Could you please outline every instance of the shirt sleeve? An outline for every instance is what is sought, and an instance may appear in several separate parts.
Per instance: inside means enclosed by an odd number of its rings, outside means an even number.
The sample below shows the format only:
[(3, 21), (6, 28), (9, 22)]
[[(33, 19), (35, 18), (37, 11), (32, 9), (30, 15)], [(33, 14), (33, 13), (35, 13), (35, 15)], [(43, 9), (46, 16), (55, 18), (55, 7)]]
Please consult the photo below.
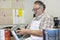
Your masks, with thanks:
[(45, 18), (44, 21), (43, 20), (39, 27), (39, 29), (41, 29), (52, 28), (54, 27), (54, 22), (52, 18)]

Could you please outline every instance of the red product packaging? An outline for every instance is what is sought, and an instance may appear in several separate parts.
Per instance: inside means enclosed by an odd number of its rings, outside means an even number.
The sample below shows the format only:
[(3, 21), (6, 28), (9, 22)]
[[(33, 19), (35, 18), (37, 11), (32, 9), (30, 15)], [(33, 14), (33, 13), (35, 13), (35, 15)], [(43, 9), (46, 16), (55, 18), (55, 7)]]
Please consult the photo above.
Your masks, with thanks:
[(5, 40), (10, 40), (10, 30), (5, 30), (4, 32), (5, 36)]

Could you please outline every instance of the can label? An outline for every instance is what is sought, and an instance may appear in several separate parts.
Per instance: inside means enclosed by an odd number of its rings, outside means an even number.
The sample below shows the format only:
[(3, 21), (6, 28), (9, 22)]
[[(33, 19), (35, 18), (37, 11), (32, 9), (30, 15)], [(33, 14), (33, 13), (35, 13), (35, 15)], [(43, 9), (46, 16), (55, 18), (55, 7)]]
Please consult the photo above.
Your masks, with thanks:
[(10, 30), (5, 30), (5, 40), (10, 40)]

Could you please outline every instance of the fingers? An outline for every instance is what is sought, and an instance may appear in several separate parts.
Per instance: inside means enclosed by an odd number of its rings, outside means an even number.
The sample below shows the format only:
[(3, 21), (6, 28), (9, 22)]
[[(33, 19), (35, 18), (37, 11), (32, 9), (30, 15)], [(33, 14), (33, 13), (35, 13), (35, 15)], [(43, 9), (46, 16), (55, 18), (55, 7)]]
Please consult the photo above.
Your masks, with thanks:
[(21, 32), (19, 31), (21, 30), (16, 30), (17, 33)]

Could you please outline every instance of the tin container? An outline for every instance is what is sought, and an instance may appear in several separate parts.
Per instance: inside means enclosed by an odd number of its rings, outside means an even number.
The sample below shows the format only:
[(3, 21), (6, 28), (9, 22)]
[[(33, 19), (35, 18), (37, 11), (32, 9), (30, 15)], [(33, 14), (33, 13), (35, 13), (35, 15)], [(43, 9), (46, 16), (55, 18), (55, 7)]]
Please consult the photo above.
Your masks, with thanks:
[(5, 35), (5, 40), (10, 40), (10, 30), (6, 30), (4, 31)]
[(44, 29), (43, 32), (43, 40), (59, 40), (59, 35), (60, 37), (59, 33), (60, 35), (60, 30), (56, 29)]

